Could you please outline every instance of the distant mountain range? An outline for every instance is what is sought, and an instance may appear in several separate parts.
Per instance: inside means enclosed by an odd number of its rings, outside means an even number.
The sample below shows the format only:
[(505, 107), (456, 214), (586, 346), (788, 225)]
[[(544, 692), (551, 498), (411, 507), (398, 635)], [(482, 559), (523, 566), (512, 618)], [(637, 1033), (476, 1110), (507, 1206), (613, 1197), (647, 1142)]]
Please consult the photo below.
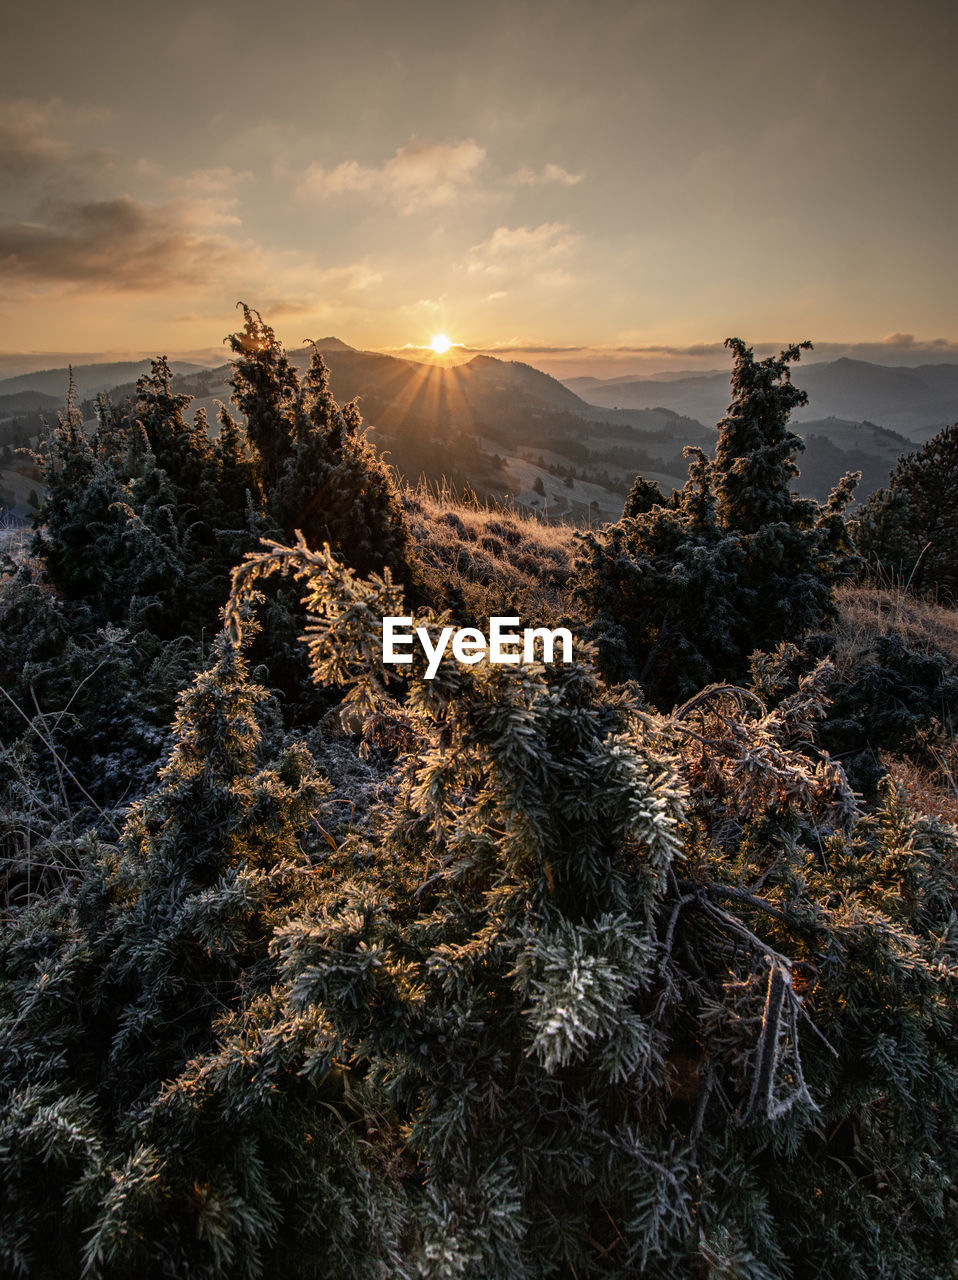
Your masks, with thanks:
[[(138, 377), (150, 369), (150, 360), (107, 363), (95, 363), (73, 366), (72, 371), (75, 384), (81, 397), (90, 397), (119, 385), (135, 382)], [(68, 366), (55, 369), (26, 373), (0, 380), (0, 396), (31, 391), (55, 397), (58, 404), (64, 403), (69, 382), (70, 370)], [(205, 366), (183, 361), (173, 361), (172, 366), (175, 373), (186, 375), (205, 372)]]
[(62, 397), (43, 393), (31, 389), (7, 394), (0, 394), (0, 419), (34, 411), (56, 410), (62, 404)]
[[(521, 502), (564, 518), (614, 518), (637, 471), (658, 481), (666, 491), (685, 482), (686, 467), (681, 450), (690, 443), (710, 450), (730, 396), (728, 372), (682, 373), (660, 377), (573, 378), (563, 382), (527, 364), (480, 355), (453, 367), (358, 349), (331, 335), (317, 342), (330, 369), (333, 393), (341, 402), (358, 397), (371, 437), (406, 478), (447, 479), (489, 494), (512, 494)], [(794, 416), (794, 425), (805, 440), (798, 490), (822, 499), (846, 470), (861, 470), (860, 498), (885, 483), (896, 458), (958, 417), (958, 364), (888, 367), (848, 358), (793, 367), (794, 381), (809, 393), (810, 404)], [(69, 373), (64, 367), (0, 380), (0, 420), (36, 410), (48, 413), (64, 402)], [(75, 366), (73, 374), (80, 396), (87, 400), (102, 390), (128, 394), (148, 360)], [(212, 410), (214, 399), (229, 400), (229, 364), (212, 369), (179, 360), (172, 365), (180, 386), (196, 395), (195, 406)], [(300, 370), (310, 362), (310, 348), (289, 353)]]
[[(793, 365), (793, 381), (808, 393), (809, 405), (792, 415), (796, 423), (834, 417), (875, 423), (898, 432), (915, 442), (928, 439), (942, 427), (958, 420), (958, 364), (929, 364), (912, 367), (890, 367), (842, 357), (836, 361)], [(665, 405), (704, 423), (715, 423), (723, 416), (729, 400), (729, 379), (726, 371), (655, 379), (621, 376), (613, 379), (577, 378), (565, 380), (568, 387), (594, 405), (632, 409)]]
[[(396, 468), (410, 480), (448, 478), (461, 487), (467, 484), (481, 492), (517, 495), (531, 506), (539, 504), (543, 495), (533, 496), (532, 485), (540, 478), (549, 496), (549, 510), (553, 515), (616, 516), (631, 479), (640, 468), (660, 474), (666, 487), (676, 484), (682, 445), (705, 434), (700, 423), (685, 420), (668, 409), (611, 410), (592, 406), (555, 378), (529, 365), (478, 355), (466, 363), (449, 367), (353, 349), (326, 339), (319, 346), (330, 369), (334, 394), (340, 401), (358, 397), (374, 442), (388, 453)], [(292, 351), (291, 360), (302, 369), (309, 361), (309, 350)]]

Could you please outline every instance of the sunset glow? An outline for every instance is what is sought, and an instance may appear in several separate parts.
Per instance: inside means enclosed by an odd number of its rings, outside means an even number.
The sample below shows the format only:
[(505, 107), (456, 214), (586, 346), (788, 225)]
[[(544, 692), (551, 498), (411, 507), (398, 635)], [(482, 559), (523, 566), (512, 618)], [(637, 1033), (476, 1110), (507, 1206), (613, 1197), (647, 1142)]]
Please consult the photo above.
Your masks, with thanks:
[[(173, 6), (159, 30), (149, 6), (120, 20), (104, 0), (81, 6), (16, 6), (16, 25), (6, 24), (0, 151), (0, 372), (166, 354), (212, 366), (222, 359), (223, 318), (241, 298), (261, 311), (283, 342), (296, 346), (305, 333), (336, 337), (357, 349), (402, 352), (443, 367), (476, 352), (528, 363), (560, 377), (606, 377), (725, 368), (724, 337), (743, 333), (766, 353), (807, 334), (816, 355), (909, 364), (957, 359), (953, 220), (958, 170), (946, 163), (956, 88), (950, 69), (955, 7), (928, 0), (912, 25), (895, 6), (870, 6), (867, 43), (855, 5), (819, 5), (789, 24), (751, 20), (763, 6), (612, 0), (606, 5), (562, 7), (562, 20), (531, 19), (537, 7), (489, 0), (478, 22), (470, 8), (430, 0), (406, 9), (380, 1), (325, 6), (321, 33), (305, 0), (288, 0), (281, 21), (264, 25), (253, 3)], [(89, 79), (107, 31), (113, 76)], [(257, 85), (255, 100), (235, 110), (237, 84)], [(774, 268), (787, 243), (789, 288)], [(355, 59), (361, 49), (363, 93), (355, 99)], [(788, 173), (779, 169), (782, 139), (788, 139)], [(169, 94), (171, 77), (190, 92)]]

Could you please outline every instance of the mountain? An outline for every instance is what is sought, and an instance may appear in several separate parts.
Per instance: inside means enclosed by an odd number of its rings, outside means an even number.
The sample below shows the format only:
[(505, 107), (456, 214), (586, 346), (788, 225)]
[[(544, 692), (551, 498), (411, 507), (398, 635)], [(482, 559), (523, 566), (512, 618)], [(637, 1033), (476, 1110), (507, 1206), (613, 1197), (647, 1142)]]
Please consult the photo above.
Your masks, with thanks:
[(337, 351), (352, 351), (356, 349), (332, 335), (324, 338), (316, 340), (311, 344), (323, 353)]
[[(150, 368), (150, 360), (75, 365), (71, 371), (80, 397), (90, 397), (115, 386), (133, 382)], [(65, 402), (71, 369), (63, 367), (17, 375), (0, 381), (0, 395), (32, 391), (54, 397), (58, 406)], [(183, 361), (172, 361), (173, 373), (192, 374), (208, 372), (206, 366)]]
[(651, 375), (645, 374), (627, 374), (603, 379), (598, 377), (585, 375), (566, 379), (564, 384), (587, 399), (590, 389), (597, 387), (609, 388), (637, 383), (663, 383), (690, 380), (716, 375), (729, 376), (722, 370), (695, 371), (691, 370), (678, 370)]
[(46, 394), (32, 390), (26, 390), (7, 394), (0, 394), (0, 418), (6, 418), (34, 411), (53, 410), (59, 407), (62, 402), (59, 397)]
[[(528, 364), (479, 355), (453, 366), (356, 349), (333, 335), (315, 342), (330, 370), (333, 395), (341, 402), (357, 398), (371, 438), (404, 477), (472, 487), (480, 494), (513, 495), (530, 508), (545, 499), (550, 517), (615, 518), (637, 472), (657, 481), (666, 492), (686, 481), (685, 445), (695, 444), (711, 452), (715, 439), (714, 423), (723, 415), (730, 395), (727, 372), (716, 371), (657, 377), (576, 378), (566, 384)], [(897, 458), (958, 414), (958, 365), (891, 368), (848, 359), (796, 367), (794, 380), (809, 392), (811, 403), (792, 420), (807, 447), (799, 459), (798, 491), (822, 500), (846, 470), (862, 471), (859, 498), (884, 484)], [(0, 380), (0, 418), (37, 409), (48, 413), (63, 402), (69, 372), (61, 368)], [(185, 376), (184, 387), (215, 423), (215, 399), (230, 400), (229, 364), (212, 369), (189, 362), (174, 362), (174, 372)], [(73, 372), (83, 398), (115, 387), (117, 396), (129, 393), (148, 361), (78, 366)], [(302, 371), (311, 359), (311, 346), (289, 352), (292, 363)]]
[(587, 402), (571, 391), (559, 380), (527, 364), (520, 362), (505, 362), (492, 357), (478, 355), (459, 369), (465, 369), (472, 378), (485, 381), (488, 386), (540, 400), (544, 403), (576, 412), (586, 412), (590, 407)]
[(903, 436), (873, 423), (829, 418), (795, 423), (796, 430), (806, 444), (797, 461), (801, 472), (796, 488), (802, 494), (823, 501), (844, 472), (859, 471), (862, 475), (856, 491), (859, 500), (886, 484), (898, 458), (913, 449), (913, 443)]
[[(876, 423), (905, 435), (911, 443), (923, 442), (945, 425), (958, 420), (958, 364), (919, 365), (913, 367), (885, 366), (843, 357), (835, 361), (797, 365), (793, 371), (793, 380), (809, 394), (809, 405), (793, 414), (795, 424), (832, 418)], [(675, 378), (652, 379), (623, 376), (612, 379), (570, 379), (566, 385), (585, 396), (594, 406), (634, 408), (667, 406), (707, 424), (717, 422), (725, 412), (729, 396), (728, 373), (718, 372)]]
[(809, 393), (809, 406), (800, 412), (799, 420), (824, 414), (870, 420), (902, 433), (914, 441), (928, 439), (942, 427), (958, 419), (958, 365), (950, 364), (890, 367), (844, 358), (833, 362), (807, 366), (796, 379)]
[[(525, 408), (555, 408), (587, 414), (591, 407), (557, 379), (526, 364), (477, 355), (468, 362), (452, 366), (424, 362), (352, 348), (337, 339), (325, 339), (316, 344), (330, 368), (336, 397), (344, 401), (360, 395), (364, 403), (382, 402), (378, 425), (387, 425), (400, 413), (410, 419), (437, 422), (450, 413), (456, 416), (465, 404), (477, 411), (504, 394)], [(289, 353), (297, 368), (305, 368), (312, 354), (309, 347)]]

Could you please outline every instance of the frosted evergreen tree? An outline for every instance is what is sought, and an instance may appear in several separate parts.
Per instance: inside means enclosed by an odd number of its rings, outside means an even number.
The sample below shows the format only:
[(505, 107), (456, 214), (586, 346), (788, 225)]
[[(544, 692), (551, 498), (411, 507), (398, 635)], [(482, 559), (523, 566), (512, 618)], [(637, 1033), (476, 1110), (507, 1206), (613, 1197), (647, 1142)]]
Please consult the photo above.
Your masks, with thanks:
[(133, 808), (117, 849), (87, 846), (84, 882), (75, 900), (57, 899), (21, 914), (0, 945), (0, 1046), (4, 1059), (0, 1173), (7, 1192), (0, 1220), (0, 1255), (12, 1274), (104, 1277), (315, 1275), (319, 1259), (325, 1276), (382, 1278), (395, 1255), (389, 1187), (375, 1185), (358, 1141), (335, 1110), (343, 1101), (324, 1023), (311, 1014), (289, 1017), (276, 989), (279, 966), (269, 947), (276, 927), (316, 896), (318, 866), (308, 833), (327, 789), (305, 748), (292, 742), (265, 763), (257, 713), (266, 693), (250, 683), (241, 651), (229, 635), (217, 639), (214, 664), (183, 696), (174, 731), (174, 749), (153, 793)]
[(184, 576), (183, 536), (176, 519), (176, 494), (165, 473), (156, 467), (154, 455), (141, 426), (126, 420), (104, 397), (97, 402), (97, 425), (87, 437), (73, 400), (40, 446), (39, 458), (46, 483), (46, 495), (40, 510), (33, 550), (41, 557), (50, 580), (69, 599), (89, 603), (100, 622), (124, 622), (132, 611), (146, 611), (162, 631), (165, 597), (174, 592)]
[(794, 497), (790, 490), (791, 481), (799, 474), (794, 456), (805, 448), (802, 439), (787, 427), (792, 410), (808, 403), (807, 395), (792, 383), (790, 367), (811, 345), (810, 341), (788, 347), (780, 355), (756, 362), (751, 348), (738, 338), (729, 338), (724, 345), (734, 353), (731, 380), (732, 399), (724, 417), (718, 424), (719, 435), (715, 453), (715, 482), (718, 521), (723, 529), (755, 535), (763, 526), (781, 523), (799, 526), (807, 525), (814, 507)]
[(688, 696), (712, 679), (743, 679), (751, 650), (771, 648), (825, 623), (832, 614), (832, 585), (853, 571), (855, 560), (842, 515), (853, 494), (854, 477), (844, 477), (824, 506), (795, 496), (788, 486), (798, 473), (794, 456), (803, 443), (787, 426), (790, 412), (806, 398), (791, 382), (790, 365), (809, 344), (788, 348), (778, 357), (755, 362), (751, 349), (738, 339), (727, 340), (733, 354), (732, 403), (720, 424), (714, 463), (700, 449), (687, 449), (689, 482), (670, 504), (660, 503), (645, 482), (636, 488), (620, 522), (582, 535), (576, 570), (578, 593), (591, 617), (604, 668), (617, 678), (639, 678), (653, 702), (667, 704)]
[(214, 447), (209, 435), (205, 414), (197, 414), (190, 423), (185, 415), (192, 401), (192, 395), (173, 392), (173, 372), (166, 356), (151, 361), (151, 372), (141, 376), (137, 382), (133, 413), (145, 431), (157, 466), (166, 472), (171, 482), (177, 488), (180, 505), (193, 508), (194, 517), (202, 516), (204, 507), (215, 487)]
[(648, 480), (639, 473), (635, 479), (625, 502), (623, 510), (623, 516), (631, 518), (646, 513), (655, 506), (666, 506), (667, 502), (658, 484)]
[(854, 534), (857, 547), (884, 576), (918, 592), (940, 592), (951, 601), (958, 596), (958, 424), (944, 428), (922, 446), (899, 459), (886, 487), (871, 495), (854, 519)]
[(299, 529), (314, 548), (328, 543), (360, 574), (383, 570), (386, 566), (398, 579), (408, 576), (409, 537), (399, 494), (388, 468), (362, 434), (362, 420), (356, 402), (340, 407), (331, 395), (329, 371), (318, 349), (313, 349), (309, 368), (303, 376), (291, 418), (291, 449), (272, 497), (271, 508), (279, 525), (288, 535)]
[(241, 303), (245, 324), (242, 332), (229, 335), (226, 339), (235, 355), (231, 380), (236, 404), (244, 415), (249, 436), (259, 455), (263, 488), (269, 493), (278, 483), (292, 445), (290, 414), (299, 391), (298, 377), (275, 333), (256, 311)]
[[(299, 544), (251, 557), (237, 575), (237, 600), (279, 567), (303, 578), (311, 621), (307, 636), (317, 677), (349, 686), (346, 706), (366, 714), (371, 735), (403, 746), (398, 785), (371, 829), (332, 854), (323, 902), (277, 934), (292, 1010), (320, 1013), (366, 1107), (396, 1117), (410, 1173), (408, 1272), (417, 1276), (695, 1276), (821, 1277), (837, 1257), (848, 1276), (943, 1274), (955, 1246), (957, 1054), (935, 1023), (954, 1003), (955, 940), (943, 926), (957, 887), (949, 861), (955, 832), (913, 818), (892, 794), (876, 822), (862, 821), (842, 770), (813, 747), (829, 675), (824, 663), (769, 708), (787, 653), (757, 663), (754, 689), (713, 686), (667, 716), (647, 714), (624, 694), (609, 698), (587, 667), (463, 668), (448, 659), (431, 683), (414, 664), (405, 698), (397, 704), (379, 659), (382, 617), (404, 607), (389, 578), (360, 582), (331, 556)], [(925, 1107), (919, 1082), (929, 1068), (939, 1084), (938, 1105)], [(909, 906), (887, 895), (908, 863)]]
[(300, 378), (271, 327), (256, 312), (243, 304), (245, 330), (228, 338), (235, 354), (233, 381), (235, 403), (246, 417), (248, 435), (260, 459), (261, 476), (272, 519), (288, 538), (300, 529), (314, 548), (326, 542), (362, 573), (388, 568), (401, 579), (408, 576), (409, 537), (398, 490), (388, 468), (362, 434), (362, 419), (355, 401), (340, 408), (331, 394), (329, 372), (319, 351), (314, 347), (308, 369)]

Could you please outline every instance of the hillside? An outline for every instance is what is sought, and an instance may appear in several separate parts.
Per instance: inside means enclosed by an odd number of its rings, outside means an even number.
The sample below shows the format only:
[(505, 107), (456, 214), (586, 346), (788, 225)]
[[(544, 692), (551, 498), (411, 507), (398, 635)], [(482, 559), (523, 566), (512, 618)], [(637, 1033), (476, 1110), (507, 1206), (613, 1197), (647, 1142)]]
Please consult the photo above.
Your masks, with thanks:
[[(833, 417), (861, 422), (868, 420), (906, 436), (912, 442), (923, 442), (943, 426), (958, 419), (958, 363), (891, 368), (845, 357), (833, 362), (803, 363), (795, 372), (796, 381), (809, 395), (809, 405), (795, 413), (796, 423)], [(728, 376), (722, 371), (663, 379), (619, 377), (603, 380), (580, 378), (567, 380), (567, 385), (597, 406), (635, 408), (665, 405), (707, 424), (719, 421), (728, 403)]]
[[(837, 500), (826, 515), (792, 494), (789, 358), (761, 363), (740, 343), (731, 380), (737, 410), (675, 504), (638, 489), (630, 518), (577, 530), (516, 510), (401, 485), (368, 443), (358, 414), (335, 403), (321, 359), (297, 376), (271, 329), (247, 310), (231, 372), (243, 421), (225, 416), (215, 437), (186, 417), (168, 365), (158, 361), (137, 396), (83, 431), (76, 405), (39, 450), (45, 494), (35, 531), (0, 530), (0, 1081), (3, 1274), (46, 1277), (355, 1280), (613, 1280), (628, 1276), (805, 1280), (945, 1276), (958, 1247), (957, 833), (958, 623), (949, 609), (848, 578), (862, 569)], [(529, 371), (485, 360), (459, 377), (471, 405), (523, 383), (528, 427), (568, 412)], [(854, 423), (833, 423), (848, 453), (863, 442)], [(574, 496), (586, 482), (530, 464)], [(390, 651), (396, 622), (412, 655)], [(329, 344), (330, 361), (364, 358)], [(895, 446), (876, 427), (866, 446)], [(607, 423), (608, 442), (635, 428)]]
[[(664, 379), (574, 378), (567, 385), (529, 365), (480, 355), (453, 367), (356, 349), (333, 335), (316, 342), (330, 368), (334, 394), (344, 401), (358, 397), (371, 439), (404, 478), (471, 488), (484, 496), (513, 497), (524, 507), (548, 518), (583, 523), (616, 516), (635, 475), (641, 473), (668, 492), (686, 481), (683, 447), (690, 443), (710, 451), (729, 395), (727, 373), (679, 374)], [(822, 501), (845, 471), (862, 471), (859, 500), (884, 484), (898, 456), (933, 432), (931, 422), (958, 412), (958, 365), (930, 365), (898, 370), (845, 359), (825, 364), (802, 364), (795, 378), (809, 393), (810, 405), (796, 412), (794, 425), (806, 443), (797, 491)], [(56, 369), (0, 381), (0, 405), (10, 417), (62, 403), (68, 370)], [(179, 387), (196, 395), (194, 405), (216, 422), (216, 400), (229, 400), (228, 365), (212, 369), (174, 361)], [(115, 399), (130, 394), (144, 363), (77, 366), (73, 375), (86, 402), (99, 390), (111, 390)], [(9, 460), (2, 482), (19, 503), (32, 486), (15, 475)], [(305, 369), (310, 353), (306, 347), (290, 354), (295, 368)], [(23, 440), (22, 424), (13, 421), (10, 439)]]
[(58, 395), (47, 394), (33, 390), (23, 390), (0, 395), (0, 419), (12, 417), (16, 415), (38, 410), (55, 411), (62, 403), (62, 397)]
[[(136, 361), (108, 362), (77, 365), (72, 367), (73, 380), (80, 396), (90, 397), (119, 385), (132, 383), (150, 368), (150, 359)], [(36, 392), (61, 404), (65, 398), (71, 370), (68, 366), (21, 374), (0, 380), (0, 396)], [(203, 373), (205, 366), (185, 361), (173, 361), (174, 373), (185, 375)]]

